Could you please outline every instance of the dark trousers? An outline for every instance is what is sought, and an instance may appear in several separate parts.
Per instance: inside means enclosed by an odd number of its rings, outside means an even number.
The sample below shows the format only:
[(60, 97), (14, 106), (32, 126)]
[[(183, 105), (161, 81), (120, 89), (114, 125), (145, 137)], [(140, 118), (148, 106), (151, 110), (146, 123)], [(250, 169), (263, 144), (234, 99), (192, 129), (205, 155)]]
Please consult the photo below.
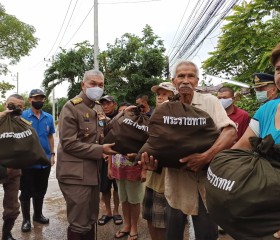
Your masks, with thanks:
[(22, 201), (29, 201), (31, 197), (32, 198), (37, 199), (43, 199), (46, 193), (48, 186), (48, 180), (51, 168), (50, 165), (49, 167), (37, 169), (37, 168), (22, 169), (22, 173), (20, 183), (20, 189), (21, 191), (19, 199)]
[[(197, 216), (192, 216), (196, 240), (218, 240), (218, 228), (215, 222), (211, 219), (209, 214), (207, 212), (202, 200), (199, 195), (199, 208)], [(186, 221), (187, 215), (180, 210), (170, 207), (168, 203), (166, 211), (167, 217), (166, 240), (183, 240)]]
[(20, 170), (17, 176), (8, 177), (6, 178), (4, 183), (3, 184), (4, 193), (3, 204), (3, 210), (4, 208), (3, 215), (3, 220), (7, 220), (10, 219), (15, 220), (18, 216), (20, 212), (19, 209), (20, 209), (20, 205), (18, 201), (18, 195), (20, 180)]

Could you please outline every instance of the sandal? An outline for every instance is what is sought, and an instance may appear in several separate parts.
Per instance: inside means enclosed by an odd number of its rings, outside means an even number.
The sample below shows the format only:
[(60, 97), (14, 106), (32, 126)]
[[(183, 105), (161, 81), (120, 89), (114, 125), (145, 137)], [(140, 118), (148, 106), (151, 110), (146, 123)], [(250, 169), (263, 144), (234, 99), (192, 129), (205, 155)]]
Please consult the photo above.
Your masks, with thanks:
[(123, 222), (122, 216), (120, 215), (114, 215), (113, 218), (115, 225), (121, 225)]
[(129, 240), (137, 240), (138, 238), (138, 233), (137, 233), (133, 235), (129, 234)]
[(115, 239), (119, 239), (124, 237), (130, 234), (128, 233), (130, 232), (122, 231), (124, 230), (120, 230), (114, 235)]
[(110, 221), (113, 217), (112, 216), (104, 215), (102, 217), (98, 219), (98, 225), (104, 225)]

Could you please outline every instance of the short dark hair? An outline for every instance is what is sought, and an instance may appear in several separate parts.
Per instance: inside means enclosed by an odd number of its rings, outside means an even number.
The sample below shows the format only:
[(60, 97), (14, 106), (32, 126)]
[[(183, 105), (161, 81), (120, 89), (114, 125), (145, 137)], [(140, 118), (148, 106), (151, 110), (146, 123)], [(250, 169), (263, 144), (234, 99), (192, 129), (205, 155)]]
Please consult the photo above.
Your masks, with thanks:
[(17, 94), (13, 94), (11, 95), (6, 99), (8, 100), (10, 98), (14, 98), (24, 101), (24, 99), (21, 95)]
[(233, 97), (234, 95), (234, 91), (231, 87), (225, 86), (222, 87), (217, 91), (222, 93), (223, 92), (230, 92)]
[(280, 43), (278, 44), (277, 44), (275, 48), (272, 50), (270, 58), (271, 64), (275, 67), (277, 61), (280, 60)]
[(139, 94), (138, 96), (137, 94), (136, 101), (138, 99), (142, 99), (147, 101), (147, 103), (149, 99), (148, 95), (144, 94)]

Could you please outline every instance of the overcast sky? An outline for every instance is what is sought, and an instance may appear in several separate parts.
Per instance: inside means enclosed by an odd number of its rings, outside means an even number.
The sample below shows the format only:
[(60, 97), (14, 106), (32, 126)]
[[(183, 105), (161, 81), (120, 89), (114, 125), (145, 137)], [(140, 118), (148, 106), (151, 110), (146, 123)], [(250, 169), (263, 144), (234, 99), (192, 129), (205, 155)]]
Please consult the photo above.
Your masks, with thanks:
[[(35, 27), (36, 31), (35, 36), (39, 38), (39, 43), (35, 50), (34, 48), (29, 56), (22, 59), (18, 65), (11, 67), (13, 74), (19, 73), (19, 93), (29, 92), (32, 88), (41, 88), (43, 74), (47, 67), (44, 58), (49, 58), (59, 51), (58, 46), (68, 49), (76, 43), (88, 40), (93, 44), (94, 40), (94, 22), (93, 9), (90, 13), (90, 10), (93, 6), (95, 0), (49, 0), (45, 1), (35, 0), (0, 0), (8, 14), (14, 15), (20, 20)], [(179, 0), (162, 0), (156, 1), (142, 0), (99, 0), (98, 15), (99, 27), (99, 47), (101, 51), (106, 50), (106, 43), (114, 44), (115, 39), (120, 37), (126, 32), (142, 36), (141, 32), (147, 23), (151, 26), (155, 34), (159, 36), (164, 42), (167, 52), (170, 48), (175, 36), (180, 32), (180, 27), (188, 17), (191, 12), (193, 1)], [(208, 52), (214, 50), (215, 41), (212, 39), (210, 43), (204, 44), (193, 61), (200, 66), (201, 61), (205, 60)], [(66, 97), (67, 85), (56, 87), (56, 97)], [(7, 76), (6, 79), (16, 86), (15, 77)], [(188, 2), (190, 2), (188, 11), (184, 14)], [(65, 18), (69, 5), (72, 1), (67, 17)], [(76, 34), (74, 34), (81, 24), (82, 25)], [(70, 23), (69, 19), (73, 11), (73, 13)], [(65, 30), (68, 23), (69, 22), (69, 27)], [(65, 22), (61, 29), (64, 18)], [(75, 12), (73, 10), (76, 3)]]

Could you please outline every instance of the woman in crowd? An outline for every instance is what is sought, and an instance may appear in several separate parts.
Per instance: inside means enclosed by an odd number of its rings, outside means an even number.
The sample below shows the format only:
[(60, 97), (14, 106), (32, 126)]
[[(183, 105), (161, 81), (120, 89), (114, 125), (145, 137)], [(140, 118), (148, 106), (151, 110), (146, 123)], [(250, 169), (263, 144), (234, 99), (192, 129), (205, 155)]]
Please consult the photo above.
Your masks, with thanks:
[[(275, 144), (280, 144), (280, 99), (276, 99), (270, 101), (263, 105), (258, 109), (253, 117), (250, 122), (249, 126), (244, 134), (241, 138), (232, 148), (246, 149), (250, 149), (252, 148), (249, 142), (249, 137), (258, 137), (263, 138), (269, 134), (271, 134), (274, 140)], [(272, 51), (271, 58), (271, 62), (275, 70), (275, 75), (274, 80), (277, 87), (280, 91), (280, 43)], [(280, 230), (273, 234), (275, 238), (280, 239)]]

